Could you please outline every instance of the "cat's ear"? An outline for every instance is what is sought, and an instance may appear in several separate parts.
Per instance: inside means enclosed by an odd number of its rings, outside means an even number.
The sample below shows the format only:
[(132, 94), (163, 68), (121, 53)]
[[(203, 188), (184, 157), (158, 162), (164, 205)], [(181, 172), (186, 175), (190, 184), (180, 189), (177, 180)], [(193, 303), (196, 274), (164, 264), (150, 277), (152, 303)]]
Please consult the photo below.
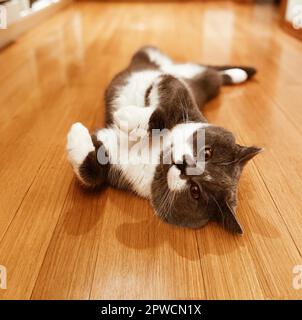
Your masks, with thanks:
[(237, 156), (238, 162), (244, 164), (255, 156), (259, 153), (263, 151), (263, 148), (255, 147), (254, 146), (250, 147), (242, 146), (238, 145), (239, 149)]
[(235, 212), (232, 208), (228, 203), (229, 202), (225, 201), (221, 207), (222, 214), (220, 216), (219, 214), (218, 223), (224, 228), (229, 231), (233, 233), (243, 234), (243, 229), (237, 217)]

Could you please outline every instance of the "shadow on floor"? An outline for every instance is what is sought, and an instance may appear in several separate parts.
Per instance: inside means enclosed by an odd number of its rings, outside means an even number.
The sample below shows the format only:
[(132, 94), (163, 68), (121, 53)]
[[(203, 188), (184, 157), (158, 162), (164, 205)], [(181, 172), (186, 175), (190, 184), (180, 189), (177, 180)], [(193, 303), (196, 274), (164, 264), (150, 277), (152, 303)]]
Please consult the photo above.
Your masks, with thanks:
[[(269, 220), (258, 214), (250, 208), (251, 216), (247, 217), (242, 216), (241, 212), (246, 212), (244, 206), (248, 206), (248, 203), (241, 205), (238, 214), (245, 230), (244, 236), (231, 234), (215, 223), (211, 223), (202, 229), (194, 230), (170, 225), (162, 221), (154, 214), (153, 210), (147, 201), (139, 198), (132, 194), (118, 190), (111, 189), (104, 191), (89, 191), (81, 188), (76, 181), (73, 187), (71, 203), (77, 203), (76, 208), (77, 214), (73, 213), (72, 207), (66, 215), (64, 225), (68, 234), (77, 235), (82, 235), (88, 232), (94, 228), (102, 227), (102, 222), (105, 211), (109, 210), (112, 217), (110, 224), (115, 231), (116, 238), (123, 245), (130, 249), (143, 250), (147, 250), (157, 248), (167, 244), (180, 256), (189, 260), (198, 260), (207, 255), (224, 255), (230, 252), (236, 251), (242, 247), (247, 247), (252, 245), (254, 237), (259, 235), (264, 238), (278, 238), (280, 235), (278, 231)], [(106, 206), (104, 204), (109, 201)]]
[[(144, 202), (144, 208), (134, 208), (131, 210), (126, 210), (122, 205), (119, 210), (130, 216), (132, 220), (139, 220), (139, 221), (123, 223), (116, 228), (116, 236), (119, 242), (129, 248), (140, 250), (148, 249), (160, 246), (167, 242), (179, 256), (192, 260), (202, 259), (202, 256), (210, 254), (215, 255), (222, 255), (237, 250), (241, 247), (249, 246), (251, 242), (251, 238), (258, 235), (265, 238), (279, 238), (279, 231), (265, 218), (254, 212), (252, 217), (242, 217), (242, 223), (245, 228), (245, 232), (243, 236), (232, 234), (226, 231), (214, 222), (201, 229), (195, 230), (178, 227), (162, 222), (158, 217), (154, 216), (153, 210), (146, 201), (140, 200)], [(143, 209), (148, 212), (146, 216)], [(120, 200), (117, 204), (121, 205)]]

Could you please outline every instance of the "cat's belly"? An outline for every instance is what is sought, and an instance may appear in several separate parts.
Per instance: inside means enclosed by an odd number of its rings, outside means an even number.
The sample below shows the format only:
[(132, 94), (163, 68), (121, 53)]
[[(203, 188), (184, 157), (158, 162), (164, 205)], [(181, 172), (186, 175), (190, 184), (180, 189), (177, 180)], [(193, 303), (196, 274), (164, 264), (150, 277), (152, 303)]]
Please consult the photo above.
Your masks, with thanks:
[(141, 71), (132, 73), (127, 80), (127, 84), (120, 88), (119, 92), (116, 97), (114, 105), (116, 110), (125, 107), (132, 106), (141, 107), (145, 107), (145, 98), (146, 90), (151, 86), (154, 81), (162, 72), (154, 70), (152, 71)]

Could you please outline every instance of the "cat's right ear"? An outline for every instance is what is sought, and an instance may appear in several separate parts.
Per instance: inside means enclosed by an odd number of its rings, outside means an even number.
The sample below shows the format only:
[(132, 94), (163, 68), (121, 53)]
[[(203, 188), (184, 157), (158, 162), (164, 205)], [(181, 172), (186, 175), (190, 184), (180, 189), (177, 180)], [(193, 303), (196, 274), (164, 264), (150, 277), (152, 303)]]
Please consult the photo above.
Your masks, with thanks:
[(258, 154), (263, 151), (263, 148), (255, 147), (256, 146), (249, 147), (237, 145), (239, 148), (239, 150), (237, 154), (237, 159), (239, 163), (244, 164)]

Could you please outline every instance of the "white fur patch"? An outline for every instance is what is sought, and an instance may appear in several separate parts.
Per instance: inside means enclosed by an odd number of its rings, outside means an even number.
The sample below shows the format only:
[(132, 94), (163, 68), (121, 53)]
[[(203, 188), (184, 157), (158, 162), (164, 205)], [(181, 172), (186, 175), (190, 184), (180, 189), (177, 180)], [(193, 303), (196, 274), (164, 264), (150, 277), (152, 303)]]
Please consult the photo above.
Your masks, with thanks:
[[(119, 149), (119, 140), (118, 134), (122, 134), (123, 132), (115, 127), (114, 126), (109, 128), (104, 128), (100, 130), (96, 133), (97, 140), (102, 142), (106, 150), (108, 151), (110, 160), (111, 163), (115, 163), (118, 161)], [(124, 134), (125, 137), (128, 134)]]
[(145, 51), (149, 57), (151, 61), (157, 64), (163, 72), (172, 75), (176, 77), (191, 78), (205, 71), (206, 67), (201, 66), (197, 64), (191, 63), (185, 63), (181, 64), (175, 63), (167, 56), (158, 50), (154, 48), (146, 48)]
[[(141, 196), (145, 198), (150, 198), (151, 194), (151, 187), (157, 163), (151, 163), (148, 161), (143, 162), (140, 155), (148, 153), (146, 149), (150, 151), (149, 144), (140, 143), (138, 144), (135, 138), (133, 142), (129, 141), (128, 148), (126, 151), (127, 146), (122, 144), (122, 142), (119, 146), (120, 152), (119, 160), (115, 166), (120, 169), (121, 169), (127, 181), (131, 183), (134, 192)], [(155, 156), (158, 159), (160, 148), (154, 142)], [(120, 157), (125, 157), (125, 161), (128, 156), (128, 161), (124, 162)], [(119, 133), (119, 139), (126, 138), (127, 134), (122, 137)], [(111, 149), (110, 145), (108, 145)]]
[(94, 146), (92, 142), (91, 137), (87, 128), (78, 122), (78, 123), (73, 124), (68, 134), (67, 139), (67, 144), (66, 148), (68, 153), (68, 158), (73, 167), (74, 171), (81, 180), (79, 173), (79, 168), (87, 156), (90, 152), (95, 150)]
[[(128, 80), (126, 87), (121, 90), (120, 95), (116, 100), (117, 109), (114, 113), (114, 118), (118, 126), (123, 129), (123, 124), (128, 123), (128, 131), (138, 128), (147, 129), (150, 117), (155, 109), (158, 105), (158, 83), (161, 81), (160, 72), (156, 71), (144, 71), (142, 72), (138, 72), (132, 75)], [(147, 88), (152, 85), (152, 87), (149, 96), (150, 106), (146, 107), (145, 104), (145, 93)]]
[(157, 77), (152, 84), (152, 87), (149, 96), (150, 106), (154, 108), (156, 108), (159, 104), (158, 86), (161, 80), (161, 77)]
[(171, 59), (167, 56), (158, 50), (154, 48), (146, 48), (145, 51), (149, 57), (152, 62), (156, 63), (159, 67), (167, 66), (173, 63)]
[(190, 63), (187, 63), (183, 64), (176, 64), (164, 65), (162, 68), (163, 72), (170, 74), (176, 77), (191, 78), (192, 78), (199, 74), (203, 73), (206, 69), (206, 67), (203, 67), (196, 64)]
[(160, 71), (142, 71), (133, 73), (127, 80), (127, 84), (121, 87), (114, 102), (115, 109), (123, 108), (127, 106), (145, 107), (145, 93), (148, 88), (153, 82), (161, 73)]
[(114, 117), (115, 121), (122, 130), (127, 125), (128, 132), (138, 128), (148, 129), (147, 128), (150, 117), (154, 110), (154, 108), (150, 107), (140, 108), (142, 107), (131, 106), (127, 106), (117, 110), (114, 114)]
[(239, 68), (232, 68), (234, 69), (229, 69), (222, 71), (222, 74), (225, 74), (231, 77), (233, 83), (241, 83), (247, 80), (248, 76), (248, 74), (243, 70)]
[[(140, 160), (140, 154), (146, 152), (145, 148), (149, 148), (148, 144), (143, 144), (138, 148), (132, 148), (134, 143), (138, 143), (136, 141), (132, 142), (130, 141), (126, 144), (121, 143), (121, 139), (127, 139), (129, 134), (119, 130), (115, 125), (114, 127), (101, 129), (97, 133), (97, 139), (102, 141), (103, 144), (108, 151), (110, 157), (110, 161), (116, 169), (120, 169), (125, 177), (125, 179), (131, 183), (134, 192), (145, 198), (150, 198), (151, 194), (151, 185), (154, 177), (154, 173), (157, 165), (157, 163), (148, 163), (140, 161), (136, 163), (136, 159)], [(155, 144), (155, 158), (159, 157), (160, 148)]]
[(122, 169), (122, 171), (127, 181), (131, 183), (133, 187), (133, 191), (135, 192), (142, 197), (149, 199), (151, 195), (151, 185), (153, 180), (156, 167), (156, 165), (150, 164), (141, 164), (133, 165), (129, 164), (131, 165), (117, 165), (118, 168)]
[(88, 129), (80, 123), (76, 123), (72, 125), (72, 126), (68, 134), (67, 139), (67, 147), (68, 155), (70, 162), (74, 165), (78, 166), (82, 164), (89, 152), (94, 151), (95, 149), (90, 136)]
[(187, 183), (186, 180), (180, 178), (181, 171), (174, 165), (169, 168), (167, 175), (167, 180), (168, 186), (171, 191), (179, 191), (184, 189)]
[(188, 123), (182, 123), (177, 125), (173, 128), (172, 133), (173, 135), (177, 135), (179, 131), (180, 132), (185, 132), (185, 134), (186, 138), (187, 138), (195, 132), (193, 131), (195, 131), (201, 128), (205, 128), (211, 125), (208, 123), (194, 122), (190, 122)]

